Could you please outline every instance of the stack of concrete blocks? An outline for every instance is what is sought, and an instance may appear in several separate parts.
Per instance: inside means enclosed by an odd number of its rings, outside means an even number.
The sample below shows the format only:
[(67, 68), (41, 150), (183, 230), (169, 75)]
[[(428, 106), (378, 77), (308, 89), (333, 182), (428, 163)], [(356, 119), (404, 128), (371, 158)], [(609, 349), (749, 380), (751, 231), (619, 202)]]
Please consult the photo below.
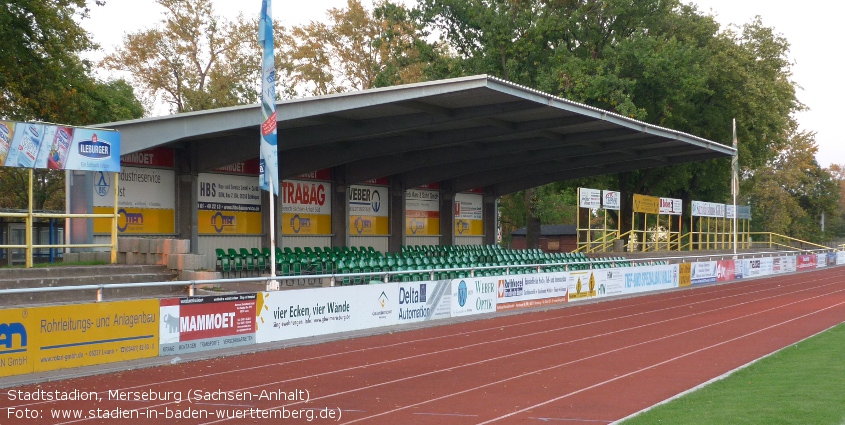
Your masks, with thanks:
[(221, 275), (217, 271), (205, 271), (206, 255), (190, 253), (190, 240), (182, 239), (119, 237), (118, 242), (118, 263), (131, 265), (140, 264), (148, 264), (163, 265), (178, 273), (178, 280), (203, 280), (220, 279)]

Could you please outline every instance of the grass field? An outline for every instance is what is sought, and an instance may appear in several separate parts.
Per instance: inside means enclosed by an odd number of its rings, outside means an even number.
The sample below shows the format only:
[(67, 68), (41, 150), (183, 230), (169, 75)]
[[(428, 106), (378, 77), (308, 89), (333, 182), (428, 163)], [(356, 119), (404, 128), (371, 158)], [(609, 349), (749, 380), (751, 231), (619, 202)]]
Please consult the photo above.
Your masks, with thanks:
[(845, 424), (845, 324), (841, 324), (801, 343), (790, 346), (735, 373), (724, 379), (622, 422), (625, 425), (654, 424), (807, 424), (818, 425), (827, 424), (840, 425)]

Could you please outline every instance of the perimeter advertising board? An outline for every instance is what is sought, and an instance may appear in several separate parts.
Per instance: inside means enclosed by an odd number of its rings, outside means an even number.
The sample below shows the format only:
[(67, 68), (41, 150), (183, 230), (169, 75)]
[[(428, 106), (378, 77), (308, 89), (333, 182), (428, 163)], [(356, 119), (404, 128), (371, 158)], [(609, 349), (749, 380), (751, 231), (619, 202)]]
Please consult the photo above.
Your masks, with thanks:
[[(173, 234), (175, 230), (175, 171), (170, 169), (124, 167), (118, 174), (118, 216), (117, 229), (120, 234)], [(105, 172), (94, 172), (94, 214), (112, 214), (114, 209), (113, 180), (114, 174)], [(111, 232), (111, 219), (94, 219), (94, 233), (107, 234)]]
[(497, 300), (496, 311), (501, 311), (522, 308), (528, 308), (563, 303), (567, 302), (568, 285), (567, 281), (569, 273), (564, 272), (550, 273), (500, 276), (497, 280)]
[(794, 256), (787, 256), (785, 257), (781, 257), (781, 265), (784, 272), (796, 272), (797, 268), (796, 257)]
[(112, 172), (120, 172), (120, 132), (100, 129), (79, 128), (47, 124), (6, 121), (0, 121), (0, 164), (7, 167)]
[(160, 299), (159, 355), (168, 355), (255, 344), (256, 294), (240, 294)]
[(836, 264), (839, 265), (845, 264), (845, 251), (840, 251), (836, 252)]
[(221, 174), (199, 173), (198, 178), (199, 189), (197, 226), (199, 234), (215, 235), (219, 234), (232, 235), (257, 235), (262, 233), (261, 210), (261, 192), (256, 177)]
[(0, 310), (0, 376), (46, 371), (158, 356), (158, 300), (138, 300), (80, 304)]
[(282, 235), (331, 235), (331, 186), (330, 182), (300, 180), (283, 180), (282, 185), (282, 217), (281, 221)]
[(483, 236), (483, 221), (482, 208), (483, 196), (478, 194), (458, 193), (455, 197), (455, 235), (460, 236)]
[(716, 267), (717, 269), (717, 282), (725, 282), (734, 280), (736, 277), (735, 268), (737, 260), (719, 260)]
[(356, 286), (306, 289), (293, 291), (261, 292), (257, 294), (256, 313), (256, 341), (260, 343), (365, 329), (397, 324), (398, 286), (394, 283)]
[(706, 261), (704, 262), (693, 262), (691, 268), (691, 284), (694, 285), (713, 283), (717, 281), (718, 266), (717, 261)]
[(406, 199), (405, 234), (408, 236), (436, 236), (440, 234), (440, 196), (439, 191), (412, 189), (406, 191)]
[(595, 275), (595, 270), (586, 270), (582, 271), (575, 271), (569, 272), (569, 277), (567, 281), (568, 291), (568, 298), (569, 302), (589, 299), (597, 295)]
[(631, 267), (625, 269), (625, 278), (624, 293), (635, 293), (668, 289), (678, 287), (679, 277), (679, 271), (677, 263), (676, 265), (649, 266), (643, 267)]
[(625, 271), (629, 268), (614, 268), (612, 269), (605, 269), (595, 270), (593, 274), (596, 281), (596, 297), (604, 297), (622, 295), (625, 293)]
[(748, 278), (766, 276), (773, 274), (773, 258), (769, 257), (765, 257), (763, 258), (757, 258), (743, 259), (743, 277)]
[(451, 281), (451, 291), (452, 295), (451, 306), (451, 313), (452, 317), (489, 313), (495, 312), (498, 297), (497, 292), (498, 277), (486, 277), (482, 278), (476, 278), (456, 279)]
[(816, 267), (819, 268), (828, 266), (827, 261), (827, 256), (826, 252), (821, 254), (816, 254)]
[(801, 271), (816, 268), (816, 255), (798, 255), (796, 258), (796, 267), (797, 271)]
[(691, 207), (693, 216), (699, 216), (717, 218), (725, 218), (725, 205), (723, 204), (714, 203), (698, 201), (692, 201)]
[(385, 236), (389, 234), (388, 196), (388, 188), (386, 187), (351, 185), (347, 189), (349, 204), (349, 234), (357, 236)]
[(398, 315), (397, 324), (419, 322), (447, 318), (451, 317), (451, 280), (440, 280), (442, 281), (408, 282), (393, 284), (398, 286)]

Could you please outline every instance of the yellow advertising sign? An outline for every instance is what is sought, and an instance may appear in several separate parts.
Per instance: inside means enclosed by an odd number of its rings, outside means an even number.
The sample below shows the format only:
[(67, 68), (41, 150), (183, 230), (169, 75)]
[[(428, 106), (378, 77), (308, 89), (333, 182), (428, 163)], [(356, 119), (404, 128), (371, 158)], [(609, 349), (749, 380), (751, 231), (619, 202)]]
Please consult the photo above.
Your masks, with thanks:
[(158, 322), (159, 300), (139, 300), (99, 303), (75, 304), (56, 306), (0, 310), (0, 376), (46, 371), (158, 356), (159, 326)]
[(656, 197), (648, 196), (644, 195), (634, 194), (633, 197), (633, 211), (639, 213), (656, 214), (660, 214), (660, 198)]
[(405, 223), (406, 236), (438, 236), (440, 233), (440, 218), (422, 217), (406, 217)]
[(484, 236), (483, 227), (483, 220), (465, 219), (455, 219), (455, 236)]
[(331, 235), (331, 215), (321, 214), (282, 213), (282, 235)]
[(349, 225), (349, 234), (355, 236), (385, 236), (389, 234), (389, 221), (387, 216), (365, 216), (359, 215), (357, 216), (350, 216)]
[(597, 295), (595, 277), (593, 273), (589, 271), (589, 277), (587, 277), (587, 272), (574, 272), (570, 274), (576, 281), (575, 285), (570, 285), (568, 293), (569, 300), (574, 300), (594, 297)]
[(31, 373), (34, 369), (34, 361), (29, 349), (32, 344), (31, 335), (34, 329), (30, 309), (19, 309), (12, 309), (0, 310), (0, 377)]
[(679, 263), (679, 287), (691, 286), (691, 263)]
[[(175, 233), (175, 211), (170, 209), (128, 208), (119, 208), (117, 226), (119, 234), (171, 234)], [(103, 234), (111, 233), (111, 219), (94, 219), (94, 233)], [(113, 207), (94, 207), (94, 214), (109, 214), (113, 213)]]
[(226, 211), (205, 210), (198, 210), (198, 234), (254, 235), (262, 234), (261, 212)]

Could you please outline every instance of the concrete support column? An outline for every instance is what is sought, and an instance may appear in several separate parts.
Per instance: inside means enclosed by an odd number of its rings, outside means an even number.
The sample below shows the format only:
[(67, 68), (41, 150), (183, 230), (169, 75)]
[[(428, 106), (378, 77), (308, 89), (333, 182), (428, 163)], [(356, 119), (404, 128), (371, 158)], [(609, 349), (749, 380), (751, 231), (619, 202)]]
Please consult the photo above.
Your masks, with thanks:
[[(93, 214), (94, 177), (100, 177), (101, 173), (97, 172), (83, 171), (67, 171), (68, 198), (70, 203), (67, 207), (69, 213), (78, 214)], [(93, 243), (93, 219), (87, 218), (76, 218), (66, 220), (70, 224), (65, 231), (68, 232), (68, 239), (70, 244), (89, 244)], [(110, 179), (114, 178), (114, 174), (110, 173), (103, 173), (106, 179)], [(81, 248), (74, 248), (70, 252), (79, 252), (85, 249)], [(11, 259), (11, 254), (6, 256)], [(114, 181), (109, 183), (113, 185)]]
[(340, 247), (348, 246), (348, 198), (346, 176), (343, 167), (335, 167), (332, 171), (332, 178), (333, 196), (331, 197), (332, 237), (332, 245)]
[(190, 239), (191, 253), (198, 253), (198, 207), (199, 189), (197, 167), (196, 152), (193, 144), (186, 149), (176, 149), (177, 172), (176, 205), (176, 229), (179, 239)]
[(401, 247), (405, 245), (406, 227), (405, 221), (406, 207), (406, 203), (405, 188), (400, 179), (394, 176), (390, 178), (389, 196), (390, 200), (390, 235), (388, 241), (388, 252), (401, 252)]
[(455, 215), (455, 205), (454, 207), (455, 196), (450, 182), (442, 182), (440, 190), (440, 232), (441, 236), (440, 241), (440, 246), (451, 246), (455, 245), (454, 231)]
[(484, 195), (483, 200), (482, 211), (484, 234), (484, 244), (491, 245), (498, 243), (498, 222), (497, 197), (488, 195)]

